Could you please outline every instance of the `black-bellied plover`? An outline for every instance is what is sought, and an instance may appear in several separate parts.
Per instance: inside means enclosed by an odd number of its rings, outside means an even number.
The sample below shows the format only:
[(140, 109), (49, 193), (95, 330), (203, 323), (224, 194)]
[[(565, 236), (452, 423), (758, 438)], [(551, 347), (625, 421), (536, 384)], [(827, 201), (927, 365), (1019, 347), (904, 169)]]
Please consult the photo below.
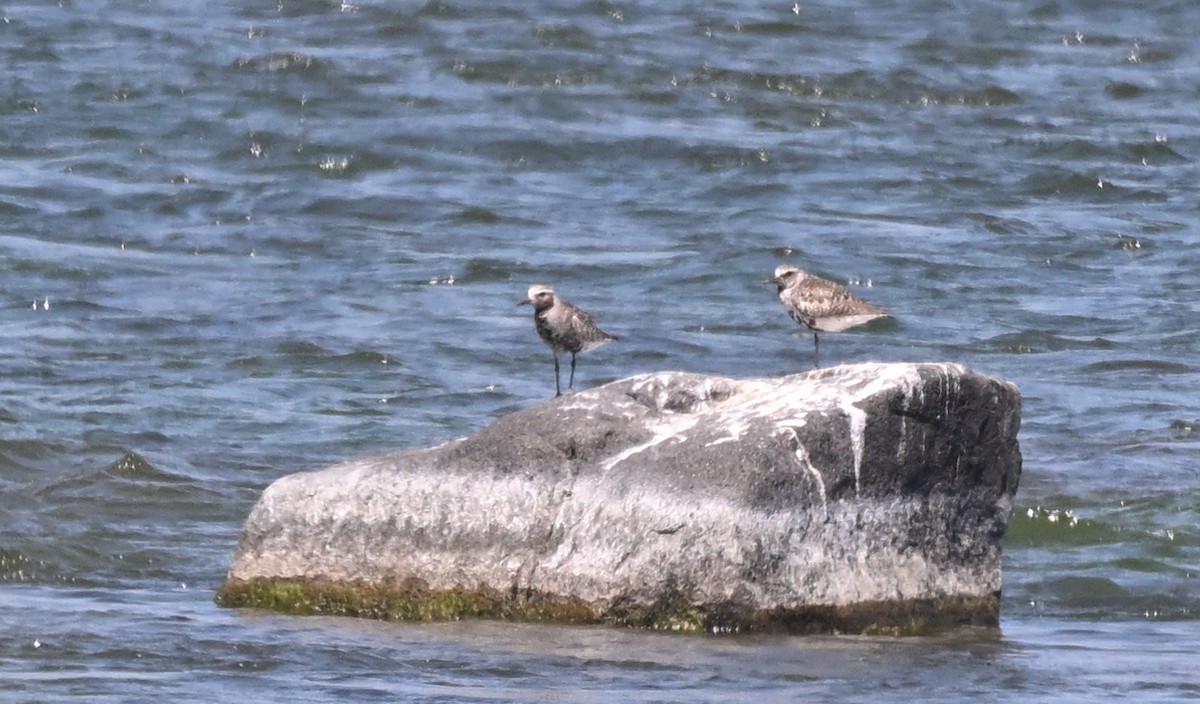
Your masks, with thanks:
[(888, 311), (858, 298), (842, 285), (806, 272), (792, 265), (784, 264), (777, 267), (772, 278), (764, 282), (777, 284), (779, 298), (788, 314), (794, 321), (812, 331), (814, 340), (814, 366), (819, 366), (819, 345), (818, 332), (839, 332), (868, 322), (877, 318), (890, 316)]
[(602, 346), (619, 338), (600, 329), (587, 312), (558, 297), (550, 286), (534, 285), (528, 289), (527, 298), (517, 305), (533, 305), (535, 327), (539, 335), (553, 352), (556, 378), (556, 396), (561, 396), (559, 353), (571, 353), (571, 366), (568, 388), (572, 390), (577, 354)]

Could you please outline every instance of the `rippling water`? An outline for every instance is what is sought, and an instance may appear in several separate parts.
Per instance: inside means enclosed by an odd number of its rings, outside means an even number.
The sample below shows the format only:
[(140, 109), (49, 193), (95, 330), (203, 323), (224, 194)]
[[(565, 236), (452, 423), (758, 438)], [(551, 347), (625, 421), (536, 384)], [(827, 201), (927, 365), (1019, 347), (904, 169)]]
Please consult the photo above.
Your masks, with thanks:
[[(1200, 83), (1199, 6), (1179, 1), (1122, 7), (1053, 0), (967, 3), (907, 0), (861, 10), (835, 3), (578, 3), (72, 2), (0, 7), (0, 249), (4, 266), (0, 353), (0, 699), (16, 701), (288, 698), (297, 701), (760, 701), (765, 696), (791, 699), (989, 701), (1200, 698), (1200, 680), (1188, 662), (1200, 648), (1200, 386), (1197, 87)], [(809, 365), (810, 345), (760, 281), (784, 260), (843, 281), (898, 314), (895, 322), (825, 339), (824, 360), (956, 360), (1019, 383), (1025, 396), (1021, 442), (1027, 463), (1006, 550), (1002, 630), (929, 639), (719, 639), (488, 623), (411, 625), (284, 617), (219, 610), (212, 603), (242, 521), (262, 489), (277, 477), (356, 454), (434, 444), (546, 397), (553, 387), (551, 359), (517, 302), (532, 281), (551, 283), (623, 340), (581, 358), (578, 383), (585, 386), (660, 368), (746, 376), (791, 373)]]

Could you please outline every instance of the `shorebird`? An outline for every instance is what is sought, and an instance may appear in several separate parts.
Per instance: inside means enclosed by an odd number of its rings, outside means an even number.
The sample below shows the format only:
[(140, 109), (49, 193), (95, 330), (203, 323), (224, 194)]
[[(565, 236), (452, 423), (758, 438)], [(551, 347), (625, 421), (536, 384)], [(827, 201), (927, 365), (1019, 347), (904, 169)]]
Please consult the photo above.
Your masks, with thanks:
[(600, 329), (594, 322), (590, 314), (557, 296), (550, 286), (535, 284), (528, 289), (527, 297), (517, 305), (533, 305), (535, 327), (542, 340), (553, 350), (556, 380), (556, 396), (561, 396), (559, 353), (571, 353), (571, 364), (568, 388), (572, 390), (577, 354), (602, 346), (619, 338)]
[(839, 332), (868, 322), (877, 318), (890, 316), (888, 311), (858, 298), (842, 285), (806, 272), (792, 265), (784, 264), (777, 267), (773, 277), (763, 283), (776, 283), (779, 298), (788, 314), (794, 321), (812, 331), (814, 340), (814, 366), (819, 366), (819, 345), (818, 332)]

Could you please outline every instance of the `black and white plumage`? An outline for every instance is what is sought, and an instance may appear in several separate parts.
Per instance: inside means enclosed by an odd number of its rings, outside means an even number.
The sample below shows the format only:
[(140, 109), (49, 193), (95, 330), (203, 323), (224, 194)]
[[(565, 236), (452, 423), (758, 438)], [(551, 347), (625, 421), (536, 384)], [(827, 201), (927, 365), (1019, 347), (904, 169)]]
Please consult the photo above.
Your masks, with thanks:
[(840, 332), (878, 318), (890, 316), (887, 310), (869, 303), (855, 296), (844, 286), (804, 271), (792, 265), (786, 264), (777, 267), (772, 278), (765, 282), (776, 284), (780, 301), (791, 318), (814, 333), (814, 366), (819, 366), (819, 345), (818, 332)]
[(561, 395), (559, 353), (571, 353), (571, 366), (568, 388), (572, 390), (577, 354), (591, 350), (618, 339), (597, 326), (589, 313), (558, 297), (551, 287), (539, 284), (529, 287), (526, 300), (519, 301), (518, 305), (532, 305), (535, 327), (540, 337), (551, 349), (554, 355), (556, 382), (556, 396)]

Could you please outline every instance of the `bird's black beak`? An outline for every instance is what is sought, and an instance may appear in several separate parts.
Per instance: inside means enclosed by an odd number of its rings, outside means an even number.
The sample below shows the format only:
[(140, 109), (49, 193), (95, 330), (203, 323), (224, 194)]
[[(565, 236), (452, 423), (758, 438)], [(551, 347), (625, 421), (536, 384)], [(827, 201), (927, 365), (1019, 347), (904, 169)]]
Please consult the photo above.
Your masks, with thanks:
[(517, 306), (526, 305), (531, 305), (532, 303), (531, 299), (526, 298), (526, 299), (520, 301), (516, 304)]
[(771, 278), (764, 280), (760, 283), (769, 284), (775, 284), (777, 285), (779, 283), (777, 278)]

